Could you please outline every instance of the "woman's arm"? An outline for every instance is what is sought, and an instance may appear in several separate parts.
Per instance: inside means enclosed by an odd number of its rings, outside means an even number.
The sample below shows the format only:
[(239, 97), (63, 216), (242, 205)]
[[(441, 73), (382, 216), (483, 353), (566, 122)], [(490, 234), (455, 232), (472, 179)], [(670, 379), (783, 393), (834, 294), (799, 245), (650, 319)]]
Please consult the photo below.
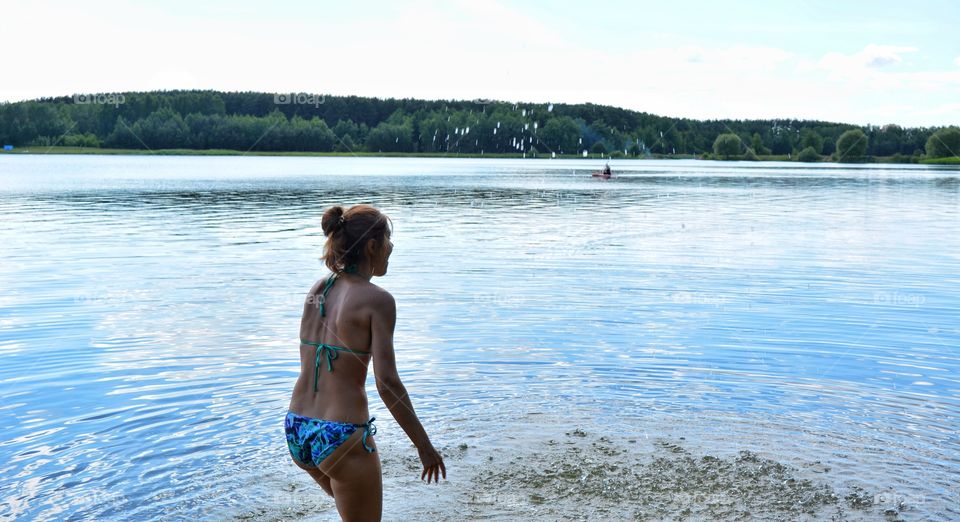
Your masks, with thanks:
[(393, 337), (396, 321), (396, 305), (393, 296), (386, 291), (382, 291), (374, 302), (371, 318), (371, 346), (376, 384), (380, 397), (398, 423), (417, 448), (424, 468), (421, 478), (427, 477), (428, 484), (432, 479), (438, 481), (441, 473), (446, 479), (446, 473), (442, 458), (432, 445), (427, 434), (417, 416), (410, 399), (397, 371), (393, 343)]

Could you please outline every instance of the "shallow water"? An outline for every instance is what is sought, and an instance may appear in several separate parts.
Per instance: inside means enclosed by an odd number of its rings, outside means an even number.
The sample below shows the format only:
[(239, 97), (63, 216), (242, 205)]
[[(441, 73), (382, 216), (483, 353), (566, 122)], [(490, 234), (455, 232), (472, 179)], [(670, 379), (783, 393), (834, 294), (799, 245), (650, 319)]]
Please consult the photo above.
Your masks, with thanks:
[(319, 215), (330, 204), (374, 203), (393, 218), (395, 248), (388, 276), (374, 280), (398, 299), (397, 364), (426, 428), (448, 459), (448, 481), (438, 487), (419, 484), (416, 453), (368, 384), (384, 470), (385, 520), (459, 516), (479, 520), (587, 518), (942, 520), (959, 518), (960, 342), (960, 170), (917, 166), (756, 164), (673, 161), (614, 162), (617, 179), (592, 179), (588, 162), (515, 160), (219, 157), (0, 156), (0, 507), (3, 519), (337, 519), (332, 503), (288, 460), (281, 423), (298, 369), (297, 334), (303, 296), (321, 276)]

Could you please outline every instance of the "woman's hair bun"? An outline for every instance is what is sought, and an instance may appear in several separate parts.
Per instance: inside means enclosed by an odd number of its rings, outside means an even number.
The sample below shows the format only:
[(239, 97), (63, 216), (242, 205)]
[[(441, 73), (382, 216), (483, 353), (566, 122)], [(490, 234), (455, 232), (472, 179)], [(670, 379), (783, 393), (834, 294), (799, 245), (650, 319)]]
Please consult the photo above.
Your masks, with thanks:
[(343, 217), (345, 211), (343, 207), (339, 205), (331, 207), (324, 212), (321, 221), (321, 226), (324, 236), (329, 236), (339, 228), (341, 220)]

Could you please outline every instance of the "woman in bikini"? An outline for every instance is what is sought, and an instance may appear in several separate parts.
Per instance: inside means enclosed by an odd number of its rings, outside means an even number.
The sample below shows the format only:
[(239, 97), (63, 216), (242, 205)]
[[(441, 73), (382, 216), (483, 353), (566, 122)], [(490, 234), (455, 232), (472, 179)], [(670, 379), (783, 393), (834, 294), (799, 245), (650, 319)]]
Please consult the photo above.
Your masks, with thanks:
[(304, 307), (300, 330), (301, 373), (294, 387), (285, 422), (286, 439), (294, 463), (312, 476), (325, 492), (333, 497), (343, 521), (380, 520), (382, 509), (382, 486), (381, 467), (373, 436), (377, 431), (369, 414), (365, 386), (368, 364), (372, 358), (377, 389), (383, 402), (418, 450), (423, 467), (420, 480), (437, 483), (441, 475), (446, 478), (444, 463), (421, 424), (397, 372), (393, 343), (396, 314), (395, 301), (391, 294), (370, 282), (371, 276), (385, 276), (393, 245), (390, 239), (392, 222), (372, 205), (356, 205), (345, 211), (340, 205), (329, 208), (322, 217), (322, 231), (327, 238), (323, 258), (333, 275), (316, 283), (309, 293)]

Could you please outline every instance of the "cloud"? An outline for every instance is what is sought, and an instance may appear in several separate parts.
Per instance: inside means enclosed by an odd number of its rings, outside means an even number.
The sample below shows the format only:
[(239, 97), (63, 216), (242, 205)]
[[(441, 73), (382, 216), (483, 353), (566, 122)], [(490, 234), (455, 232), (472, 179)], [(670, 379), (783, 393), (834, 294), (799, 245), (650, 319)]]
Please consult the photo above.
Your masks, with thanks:
[(954, 63), (959, 66), (960, 66), (960, 56), (956, 57), (958, 58), (955, 58)]
[(850, 54), (835, 52), (827, 53), (818, 61), (814, 62), (803, 60), (797, 64), (796, 72), (802, 74), (827, 74), (823, 78), (848, 87), (868, 88), (872, 91), (886, 90), (913, 91), (913, 95), (955, 89), (960, 85), (960, 71), (953, 69), (916, 70), (910, 71), (890, 66), (904, 61), (902, 54), (915, 52), (918, 48), (871, 44), (858, 52)]
[(876, 69), (900, 63), (904, 60), (901, 55), (906, 53), (915, 52), (918, 48), (870, 44), (857, 53), (849, 54), (834, 52), (826, 54), (818, 63), (819, 67), (837, 73), (843, 74), (855, 71), (860, 72), (866, 69)]
[(862, 59), (867, 67), (882, 67), (902, 62), (901, 54), (917, 51), (918, 48), (875, 45), (871, 44), (858, 54), (860, 59)]

